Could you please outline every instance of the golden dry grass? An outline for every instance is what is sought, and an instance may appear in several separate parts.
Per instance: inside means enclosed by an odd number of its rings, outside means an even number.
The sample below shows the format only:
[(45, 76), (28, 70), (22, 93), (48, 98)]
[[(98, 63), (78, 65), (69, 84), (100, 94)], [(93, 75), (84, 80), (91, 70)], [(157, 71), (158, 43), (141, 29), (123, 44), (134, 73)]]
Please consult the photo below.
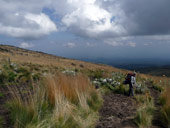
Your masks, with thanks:
[[(81, 69), (98, 70), (104, 70), (109, 72), (114, 71), (121, 71), (121, 70), (110, 66), (99, 64), (95, 64), (81, 61), (77, 60), (69, 59), (64, 58), (51, 55), (37, 52), (30, 51), (26, 51), (21, 49), (18, 49), (14, 47), (6, 46), (0, 46), (0, 48), (8, 49), (11, 51), (9, 52), (4, 52), (0, 51), (0, 58), (1, 62), (5, 60), (8, 60), (9, 57), (12, 62), (23, 63), (29, 63), (42, 65), (47, 66), (55, 66), (65, 68), (74, 68)], [(81, 65), (85, 66), (83, 67), (79, 66)], [(72, 63), (74, 64), (76, 65), (72, 65)]]
[[(8, 103), (13, 116), (12, 118), (15, 123), (14, 125), (19, 128), (28, 127), (26, 126), (32, 127), (35, 125), (34, 127), (55, 127), (76, 128), (81, 128), (94, 127), (96, 122), (98, 118), (97, 113), (99, 112), (94, 111), (88, 103), (88, 99), (92, 101), (92, 105), (99, 105), (97, 99), (101, 100), (100, 93), (96, 90), (94, 88), (87, 77), (81, 74), (78, 74), (74, 76), (59, 73), (57, 76), (49, 76), (45, 77), (43, 82), (32, 84), (32, 87), (28, 86), (23, 89), (13, 86), (9, 86), (9, 89), (12, 95), (12, 100)], [(96, 95), (96, 99), (91, 99), (91, 94)], [(38, 121), (35, 124), (33, 120), (34, 120)]]
[(166, 98), (166, 106), (170, 106), (170, 87), (167, 87), (163, 93), (162, 92), (162, 96)]
[(94, 87), (91, 84), (87, 76), (83, 75), (84, 74), (79, 74), (75, 76), (73, 75), (59, 74), (56, 76), (48, 76), (45, 80), (45, 85), (47, 86), (49, 98), (52, 104), (56, 103), (55, 102), (55, 95), (58, 93), (60, 93), (68, 99), (73, 102), (78, 102), (78, 93), (82, 94), (85, 93), (90, 93), (91, 91), (95, 91)]

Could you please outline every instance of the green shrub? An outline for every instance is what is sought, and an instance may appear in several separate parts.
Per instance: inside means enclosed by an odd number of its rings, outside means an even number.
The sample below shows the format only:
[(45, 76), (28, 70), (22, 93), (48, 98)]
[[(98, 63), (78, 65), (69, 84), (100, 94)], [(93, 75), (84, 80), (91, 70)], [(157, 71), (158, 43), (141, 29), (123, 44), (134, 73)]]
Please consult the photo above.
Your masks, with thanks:
[(16, 79), (18, 79), (16, 80), (22, 83), (30, 83), (31, 85), (32, 79), (32, 74), (30, 70), (29, 69), (29, 68), (20, 67), (18, 70), (18, 75)]
[(15, 82), (16, 76), (17, 76), (15, 72), (10, 66), (6, 65), (4, 65), (0, 73), (0, 84), (6, 85), (7, 84), (10, 82), (10, 83)]
[(14, 82), (17, 75), (13, 72), (11, 71), (9, 71), (8, 74), (8, 81), (10, 82)]
[(113, 85), (108, 84), (107, 83), (105, 87), (109, 87), (107, 88), (111, 90), (111, 91), (115, 91), (116, 90), (115, 87), (111, 86)]
[(115, 88), (110, 85), (112, 89), (110, 89), (106, 86), (101, 86), (100, 91), (102, 95), (106, 95), (111, 93), (111, 91), (115, 91), (113, 89)]
[(128, 92), (128, 86), (126, 86), (122, 84), (118, 85), (120, 86), (116, 86), (113, 90), (115, 93), (122, 94), (126, 94), (127, 96)]
[(103, 74), (103, 71), (102, 70), (98, 70), (94, 71), (90, 70), (88, 73), (88, 76), (91, 78), (102, 78)]
[(159, 85), (154, 84), (153, 87), (155, 89), (159, 91), (160, 92), (164, 91), (163, 90), (163, 88)]

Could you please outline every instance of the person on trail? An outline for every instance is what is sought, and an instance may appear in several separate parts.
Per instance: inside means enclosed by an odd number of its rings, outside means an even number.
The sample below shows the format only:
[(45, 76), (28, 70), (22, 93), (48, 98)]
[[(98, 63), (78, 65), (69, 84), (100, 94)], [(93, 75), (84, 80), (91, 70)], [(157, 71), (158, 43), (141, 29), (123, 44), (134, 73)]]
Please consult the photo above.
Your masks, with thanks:
[(136, 73), (134, 72), (132, 76), (131, 74), (131, 80), (129, 84), (129, 97), (132, 93), (132, 96), (134, 96), (134, 92), (133, 89), (136, 85)]
[(128, 73), (126, 79), (123, 83), (125, 84), (129, 84), (129, 91), (128, 95), (130, 96), (130, 95), (134, 96), (134, 92), (133, 89), (135, 85), (136, 87), (136, 73), (134, 72), (132, 73)]

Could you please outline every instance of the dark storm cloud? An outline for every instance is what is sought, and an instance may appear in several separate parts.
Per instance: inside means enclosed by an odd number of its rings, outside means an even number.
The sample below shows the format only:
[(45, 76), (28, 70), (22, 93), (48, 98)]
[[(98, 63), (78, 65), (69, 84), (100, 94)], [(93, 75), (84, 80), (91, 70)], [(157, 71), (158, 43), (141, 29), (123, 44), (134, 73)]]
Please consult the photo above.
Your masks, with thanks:
[[(136, 35), (154, 35), (169, 34), (170, 32), (170, 0), (121, 0), (120, 3), (121, 7), (124, 11), (125, 14), (127, 18), (127, 21), (123, 23), (125, 24), (122, 26), (125, 26), (131, 34)], [(128, 26), (128, 22), (132, 22), (136, 24), (136, 26), (129, 29), (127, 25), (126, 27), (126, 22)]]

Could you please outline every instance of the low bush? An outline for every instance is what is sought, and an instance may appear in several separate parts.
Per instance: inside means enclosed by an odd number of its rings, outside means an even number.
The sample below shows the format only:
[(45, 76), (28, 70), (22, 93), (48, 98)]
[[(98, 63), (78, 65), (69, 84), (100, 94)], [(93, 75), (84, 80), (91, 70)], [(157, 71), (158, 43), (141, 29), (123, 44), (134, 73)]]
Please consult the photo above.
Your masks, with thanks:
[(88, 76), (91, 78), (102, 78), (103, 74), (103, 71), (102, 70), (98, 70), (92, 71), (91, 69), (88, 73)]
[(161, 85), (153, 84), (153, 88), (159, 91), (160, 92), (164, 91), (163, 90), (163, 87), (159, 86)]
[(113, 90), (115, 93), (121, 94), (128, 95), (129, 87), (125, 85), (121, 84), (120, 85), (115, 87)]

